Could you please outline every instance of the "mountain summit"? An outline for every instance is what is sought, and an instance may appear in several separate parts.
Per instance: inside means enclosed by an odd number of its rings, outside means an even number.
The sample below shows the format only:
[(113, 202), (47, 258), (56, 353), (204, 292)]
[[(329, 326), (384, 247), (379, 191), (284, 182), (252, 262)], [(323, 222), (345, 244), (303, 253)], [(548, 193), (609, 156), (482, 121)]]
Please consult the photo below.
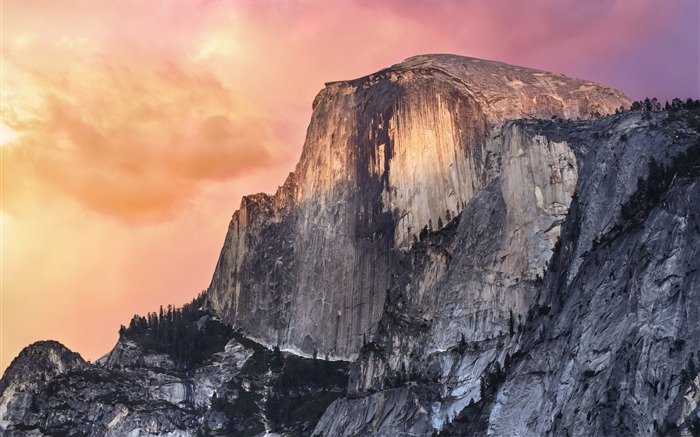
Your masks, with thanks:
[[(700, 433), (700, 331), (695, 321), (700, 318), (700, 114), (697, 108), (657, 112), (628, 110), (632, 102), (618, 91), (596, 83), (502, 63), (449, 55), (419, 55), (360, 79), (328, 83), (313, 101), (313, 114), (299, 163), (276, 193), (245, 196), (233, 217), (208, 291), (183, 308), (133, 319), (108, 357), (91, 366), (55, 344), (30, 346), (0, 383), (0, 428), (4, 435), (272, 435), (356, 436), (573, 435), (643, 435)], [(40, 356), (35, 367), (27, 365), (29, 356)]]

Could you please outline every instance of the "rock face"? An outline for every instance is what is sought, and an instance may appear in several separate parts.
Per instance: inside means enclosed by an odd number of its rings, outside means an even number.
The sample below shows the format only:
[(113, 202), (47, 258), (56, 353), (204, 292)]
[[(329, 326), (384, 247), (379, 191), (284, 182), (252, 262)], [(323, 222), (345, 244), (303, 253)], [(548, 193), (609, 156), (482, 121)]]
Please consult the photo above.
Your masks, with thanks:
[[(56, 341), (41, 341), (24, 349), (6, 370), (0, 383), (0, 431), (7, 432), (6, 427), (11, 423), (23, 423), (27, 421), (37, 420), (36, 416), (39, 411), (34, 407), (33, 393), (45, 391), (50, 381), (73, 370), (83, 369), (89, 365), (77, 354), (72, 352)], [(34, 420), (26, 416), (34, 416)]]
[[(427, 420), (443, 435), (654, 435), (679, 430), (692, 436), (700, 431), (697, 405), (700, 337), (695, 324), (700, 263), (697, 256), (700, 227), (697, 205), (700, 175), (700, 112), (673, 114), (626, 113), (591, 122), (521, 121), (504, 123), (497, 138), (504, 152), (516, 137), (521, 155), (528, 156), (530, 148), (559, 151), (560, 169), (575, 161), (570, 173), (576, 186), (572, 196), (564, 197), (562, 216), (550, 216), (540, 227), (532, 225), (543, 219), (528, 215), (526, 208), (562, 202), (543, 200), (529, 185), (530, 199), (521, 204), (503, 199), (510, 192), (516, 200), (520, 191), (503, 190), (514, 170), (504, 170), (470, 201), (454, 222), (414, 245), (403, 259), (404, 269), (392, 283), (377, 333), (358, 359), (351, 380), (352, 397), (335, 403), (315, 428), (318, 435), (415, 435), (412, 427)], [(515, 211), (530, 240), (521, 245), (520, 255), (533, 266), (548, 266), (537, 273), (509, 276), (500, 256), (515, 237), (507, 216)], [(508, 290), (519, 290), (526, 311), (501, 316), (502, 324), (495, 326), (492, 314), (472, 317), (473, 309), (485, 304), (490, 312), (508, 311)], [(397, 390), (408, 390), (397, 404), (376, 402)], [(542, 237), (556, 228), (559, 239), (553, 252)], [(357, 423), (345, 419), (358, 410), (371, 419)], [(422, 417), (411, 422), (402, 419), (413, 415)], [(686, 163), (692, 170), (679, 170)], [(504, 162), (514, 159), (503, 154)]]
[(224, 348), (184, 373), (173, 356), (149, 353), (136, 341), (123, 337), (111, 353), (92, 366), (55, 342), (30, 346), (10, 366), (0, 384), (0, 431), (7, 436), (60, 434), (75, 435), (261, 435), (273, 432), (313, 436), (616, 435), (700, 435), (700, 304), (700, 110), (613, 113), (631, 102), (620, 93), (604, 86), (559, 75), (469, 58), (434, 54), (413, 58), (364, 78), (328, 84), (317, 97), (301, 161), (275, 195), (247, 195), (233, 216), (206, 300), (207, 314), (197, 314), (196, 330), (219, 318), (240, 331)]
[[(200, 369), (194, 377), (188, 377), (132, 361), (133, 356), (145, 357), (136, 344), (121, 341), (114, 350), (130, 352), (123, 362), (113, 361), (96, 365), (87, 364), (77, 355), (56, 342), (40, 342), (27, 347), (10, 366), (3, 378), (0, 393), (0, 429), (3, 436), (49, 435), (147, 436), (152, 435), (185, 436), (194, 435), (186, 429), (196, 429), (210, 404), (213, 386), (221, 391), (222, 378), (227, 379), (235, 375), (249, 355), (235, 341), (223, 352), (213, 357), (211, 364)], [(217, 378), (219, 367), (227, 366), (227, 372)]]
[[(490, 434), (648, 435), (665, 434), (680, 429), (683, 435), (699, 435), (700, 423), (697, 406), (700, 365), (700, 328), (697, 324), (700, 308), (700, 177), (699, 116), (697, 112), (680, 124), (671, 123), (672, 115), (620, 116), (592, 125), (602, 133), (598, 140), (570, 141), (584, 165), (577, 189), (578, 197), (565, 224), (556, 270), (548, 277), (540, 299), (552, 311), (533, 325), (540, 339), (512, 369), (512, 373), (498, 391), (489, 418)], [(690, 160), (686, 157), (672, 159), (690, 148), (695, 154), (691, 176), (676, 174), (666, 187), (654, 164), (678, 169)], [(644, 177), (651, 188), (661, 187), (658, 203), (648, 202), (649, 190), (641, 197), (636, 178)], [(568, 134), (571, 138), (589, 132), (581, 128)]]
[[(326, 363), (275, 352), (240, 337), (231, 339), (222, 351), (214, 353), (205, 363), (187, 371), (177, 368), (172, 358), (147, 353), (135, 342), (122, 338), (106, 359), (92, 366), (57, 342), (40, 342), (27, 347), (8, 369), (0, 385), (0, 434), (7, 437), (57, 435), (74, 436), (162, 436), (179, 437), (199, 435), (226, 435), (253, 436), (277, 429), (308, 436), (326, 407), (347, 392), (347, 362)], [(170, 364), (168, 368), (159, 367), (164, 363)]]
[[(505, 210), (513, 236), (510, 247), (500, 248), (503, 260), (487, 281), (514, 281), (516, 277), (532, 278), (548, 258), (546, 246), (554, 243), (558, 228), (549, 226), (564, 217), (576, 180), (576, 161), (570, 149), (551, 144), (545, 149), (524, 147), (517, 131), (504, 132), (508, 142), (496, 138), (504, 120), (519, 118), (549, 118), (553, 116), (585, 119), (629, 106), (630, 101), (616, 90), (590, 82), (490, 61), (446, 55), (414, 57), (370, 76), (351, 81), (329, 83), (315, 99), (313, 115), (299, 165), (273, 197), (261, 194), (245, 197), (233, 218), (208, 294), (209, 306), (220, 318), (266, 344), (275, 344), (310, 356), (314, 351), (333, 358), (354, 359), (378, 327), (387, 293), (402, 256), (424, 228), (441, 229), (502, 171), (507, 205), (516, 203), (526, 211)], [(498, 314), (490, 310), (491, 300), (472, 312), (472, 325), (481, 316), (479, 335), (483, 337), (499, 327), (512, 308), (518, 315), (526, 309), (526, 297), (506, 285)], [(531, 232), (539, 232), (530, 245)], [(507, 278), (495, 278), (502, 272)]]

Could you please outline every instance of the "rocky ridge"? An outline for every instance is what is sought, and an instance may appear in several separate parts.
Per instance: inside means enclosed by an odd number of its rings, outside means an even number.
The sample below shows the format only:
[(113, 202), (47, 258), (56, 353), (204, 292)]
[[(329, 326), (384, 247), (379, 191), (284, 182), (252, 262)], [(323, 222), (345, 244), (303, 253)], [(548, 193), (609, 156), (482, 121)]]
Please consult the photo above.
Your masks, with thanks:
[[(309, 435), (326, 407), (347, 392), (347, 363), (305, 359), (273, 351), (235, 334), (221, 352), (216, 352), (205, 362), (193, 369), (183, 370), (171, 357), (149, 353), (140, 345), (123, 336), (108, 357), (94, 364), (89, 364), (56, 342), (40, 342), (27, 347), (8, 369), (0, 393), (0, 433), (4, 436), (156, 436), (231, 435), (246, 436), (261, 435), (274, 429), (298, 435)], [(26, 360), (37, 356), (51, 356), (50, 362)], [(48, 376), (45, 371), (60, 368)]]

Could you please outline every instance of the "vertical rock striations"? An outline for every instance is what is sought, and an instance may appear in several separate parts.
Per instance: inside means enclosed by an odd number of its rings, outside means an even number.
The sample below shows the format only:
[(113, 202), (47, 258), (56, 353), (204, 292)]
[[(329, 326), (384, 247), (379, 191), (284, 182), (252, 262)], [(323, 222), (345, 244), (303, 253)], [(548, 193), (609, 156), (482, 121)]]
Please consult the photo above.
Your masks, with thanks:
[[(556, 239), (556, 222), (564, 216), (576, 178), (576, 162), (570, 152), (551, 144), (543, 154), (538, 149), (525, 153), (516, 131), (504, 131), (508, 144), (499, 138), (502, 122), (513, 118), (589, 117), (610, 113), (630, 103), (624, 95), (608, 87), (555, 74), (494, 62), (448, 55), (416, 56), (372, 75), (355, 80), (330, 83), (318, 94), (301, 159), (295, 170), (274, 196), (258, 195), (245, 197), (234, 216), (208, 293), (210, 307), (220, 318), (266, 344), (276, 344), (309, 356), (315, 352), (332, 358), (355, 359), (364, 343), (376, 333), (386, 297), (403, 255), (425, 229), (438, 230), (460, 213), (476, 195), (502, 173), (503, 203), (518, 204), (521, 211), (505, 208), (503, 220), (521, 228), (492, 255), (502, 257), (495, 268), (489, 260), (490, 281), (502, 297), (495, 315), (488, 295), (479, 309), (470, 308), (472, 319), (464, 318), (456, 323), (486, 326), (477, 336), (485, 336), (502, 326), (512, 307), (520, 315), (526, 308), (524, 290), (516, 291), (507, 282), (524, 272), (531, 279), (547, 260), (547, 250)], [(455, 302), (446, 302), (438, 323), (448, 326), (443, 314), (466, 311)], [(535, 221), (524, 223), (521, 214), (527, 214)], [(531, 243), (531, 230), (539, 234)]]
[(697, 324), (700, 295), (700, 256), (700, 114), (696, 111), (687, 113), (646, 114), (634, 113), (571, 130), (571, 143), (584, 164), (577, 188), (578, 195), (564, 227), (557, 264), (543, 287), (542, 303), (553, 310), (534, 324), (537, 340), (516, 364), (495, 397), (489, 419), (489, 433), (497, 435), (565, 434), (574, 435), (697, 435), (700, 431), (699, 411), (700, 331)]
[[(317, 426), (316, 435), (413, 435), (412, 427), (427, 420), (444, 436), (483, 435), (653, 435), (677, 432), (691, 436), (700, 432), (699, 408), (700, 333), (696, 327), (700, 264), (698, 260), (700, 179), (700, 112), (645, 114), (630, 112), (592, 122), (520, 121), (504, 124), (500, 136), (501, 152), (519, 150), (511, 145), (520, 143), (524, 157), (534, 148), (546, 157), (551, 149), (560, 159), (519, 190), (506, 181), (518, 172), (511, 166), (480, 191), (451, 224), (414, 245), (401, 262), (402, 268), (385, 302), (385, 311), (376, 334), (357, 360), (350, 384), (355, 396), (335, 402)], [(529, 229), (515, 257), (526, 265), (507, 263), (513, 241), (522, 227)], [(376, 401), (398, 391), (407, 391), (392, 404)], [(368, 419), (359, 423), (347, 419), (361, 410)], [(518, 203), (519, 192), (534, 192), (529, 202)], [(553, 252), (547, 242), (552, 232), (559, 236)], [(519, 211), (516, 222), (509, 222), (509, 212)], [(420, 419), (407, 422), (401, 418), (414, 415)], [(548, 179), (551, 185), (543, 189), (541, 179)], [(536, 205), (537, 214), (526, 212)], [(508, 297), (521, 299), (514, 304)]]

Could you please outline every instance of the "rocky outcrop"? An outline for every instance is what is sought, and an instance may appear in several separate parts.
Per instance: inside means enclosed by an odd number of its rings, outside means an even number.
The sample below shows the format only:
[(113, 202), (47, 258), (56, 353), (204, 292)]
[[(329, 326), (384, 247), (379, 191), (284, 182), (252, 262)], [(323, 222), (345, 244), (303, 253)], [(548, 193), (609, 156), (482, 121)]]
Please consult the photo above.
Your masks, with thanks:
[(166, 354), (151, 354), (145, 353), (139, 345), (135, 342), (126, 338), (120, 338), (114, 348), (106, 355), (98, 360), (97, 363), (109, 368), (132, 367), (144, 367), (160, 368), (166, 370), (176, 370), (176, 363)]
[(214, 353), (202, 363), (186, 371), (177, 366), (166, 368), (160, 366), (165, 362), (173, 364), (172, 357), (148, 353), (138, 342), (122, 338), (109, 355), (95, 364), (88, 364), (57, 342), (41, 342), (27, 347), (9, 368), (0, 392), (0, 434), (9, 437), (55, 435), (78, 436), (164, 436), (177, 437), (207, 435), (253, 436), (276, 431), (298, 435), (309, 435), (328, 405), (346, 394), (348, 364), (343, 362), (325, 362), (273, 351), (235, 334), (222, 350)]
[[(275, 345), (309, 356), (315, 352), (334, 358), (355, 359), (366, 340), (375, 334), (383, 312), (386, 295), (402, 255), (425, 228), (441, 229), (502, 171), (507, 202), (518, 202), (532, 217), (540, 212), (548, 216), (519, 230), (509, 248), (501, 248), (508, 281), (526, 271), (525, 278), (533, 277), (548, 256), (541, 244), (552, 245), (557, 231), (549, 225), (563, 217), (575, 182), (576, 163), (571, 153), (552, 144), (544, 155), (535, 147), (530, 155), (521, 155), (517, 131), (502, 132), (511, 139), (507, 144), (498, 138), (503, 121), (516, 118), (589, 118), (628, 106), (630, 101), (616, 90), (590, 82), (490, 61), (446, 55), (414, 57), (370, 76), (355, 80), (330, 83), (318, 94), (302, 155), (296, 170), (274, 196), (258, 195), (245, 197), (233, 217), (208, 294), (209, 307), (222, 319), (266, 344)], [(522, 298), (504, 290), (505, 305), (498, 306), (507, 316), (512, 307), (519, 315), (527, 306)], [(479, 315), (489, 319), (481, 337), (489, 336), (504, 320), (500, 313), (492, 321), (487, 302)], [(520, 212), (508, 209), (506, 218), (514, 227), (526, 222)], [(498, 266), (489, 281), (500, 281)], [(540, 232), (531, 246), (529, 231)], [(502, 147), (514, 148), (503, 155)], [(452, 306), (444, 312), (460, 311)], [(528, 253), (513, 249), (523, 246)], [(532, 206), (525, 205), (535, 195)]]
[(8, 425), (15, 423), (29, 423), (27, 430), (31, 430), (34, 422), (38, 421), (38, 410), (34, 403), (33, 394), (45, 391), (51, 380), (68, 372), (85, 368), (87, 364), (78, 354), (69, 350), (59, 343), (54, 341), (40, 341), (22, 350), (18, 357), (13, 360), (0, 381), (0, 428), (6, 436)]
[(151, 435), (188, 436), (194, 434), (211, 402), (212, 392), (218, 390), (224, 392), (225, 383), (234, 376), (250, 355), (237, 342), (232, 341), (223, 352), (214, 355), (209, 364), (201, 367), (192, 378), (155, 365), (150, 367), (143, 351), (135, 343), (121, 340), (106, 363), (91, 365), (85, 362), (77, 355), (56, 342), (40, 342), (27, 347), (9, 367), (2, 381), (3, 385), (0, 394), (0, 428), (3, 436), (52, 435), (147, 436)]
[(87, 364), (80, 355), (71, 351), (61, 344), (55, 341), (39, 341), (21, 351), (4, 373), (0, 386), (1, 391), (9, 386), (22, 382), (39, 386), (53, 377), (74, 369), (83, 367)]

